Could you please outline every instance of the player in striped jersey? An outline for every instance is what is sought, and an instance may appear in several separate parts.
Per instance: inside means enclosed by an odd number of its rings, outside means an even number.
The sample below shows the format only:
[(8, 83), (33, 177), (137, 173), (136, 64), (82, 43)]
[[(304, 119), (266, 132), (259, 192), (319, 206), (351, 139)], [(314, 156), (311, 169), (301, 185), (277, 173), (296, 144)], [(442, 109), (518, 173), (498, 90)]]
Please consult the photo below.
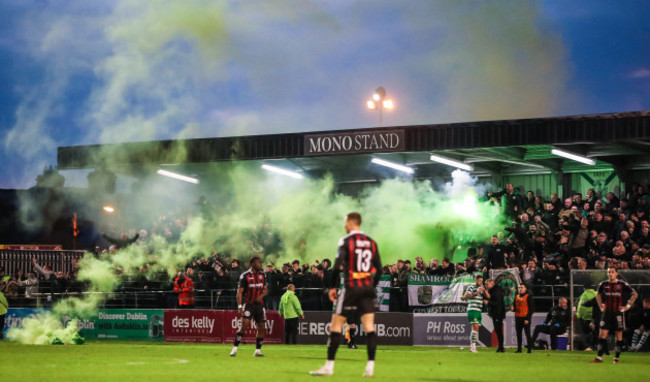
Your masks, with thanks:
[(470, 343), (470, 352), (478, 352), (475, 345), (478, 343), (479, 329), (482, 322), (482, 308), (484, 303), (484, 299), (489, 299), (489, 293), (483, 285), (483, 277), (480, 273), (475, 276), (475, 284), (468, 287), (464, 295), (461, 299), (468, 302), (467, 311), (468, 318), (471, 326)]
[[(376, 242), (364, 234), (360, 229), (361, 217), (359, 213), (354, 212), (347, 214), (345, 220), (345, 229), (348, 234), (340, 240), (338, 253), (330, 280), (327, 280), (330, 300), (336, 303), (336, 309), (333, 313), (327, 349), (327, 361), (321, 369), (309, 373), (315, 376), (333, 375), (335, 355), (341, 340), (341, 333), (343, 325), (347, 319), (356, 315), (360, 316), (363, 327), (367, 334), (367, 343), (368, 361), (363, 376), (373, 376), (377, 337), (374, 325), (374, 301), (376, 297), (375, 288), (381, 276), (382, 267)], [(340, 280), (339, 268), (343, 271), (343, 287), (337, 298), (337, 290)]]
[(236, 336), (230, 356), (236, 356), (239, 344), (249, 326), (252, 318), (254, 319), (257, 327), (256, 349), (254, 353), (254, 357), (263, 357), (261, 349), (265, 333), (265, 323), (266, 319), (263, 299), (268, 293), (268, 289), (262, 267), (262, 261), (260, 257), (256, 256), (250, 259), (251, 268), (241, 274), (239, 281), (239, 286), (237, 294), (238, 312), (240, 317), (242, 317), (242, 324), (240, 329)]
[(625, 281), (617, 279), (618, 273), (616, 268), (611, 267), (607, 269), (608, 280), (601, 282), (597, 290), (596, 299), (602, 313), (600, 324), (598, 351), (598, 356), (590, 363), (602, 363), (602, 355), (608, 352), (607, 336), (610, 330), (614, 330), (616, 339), (614, 364), (619, 363), (620, 354), (624, 344), (623, 339), (623, 332), (625, 328), (625, 320), (624, 313), (632, 307), (638, 296), (637, 292)]

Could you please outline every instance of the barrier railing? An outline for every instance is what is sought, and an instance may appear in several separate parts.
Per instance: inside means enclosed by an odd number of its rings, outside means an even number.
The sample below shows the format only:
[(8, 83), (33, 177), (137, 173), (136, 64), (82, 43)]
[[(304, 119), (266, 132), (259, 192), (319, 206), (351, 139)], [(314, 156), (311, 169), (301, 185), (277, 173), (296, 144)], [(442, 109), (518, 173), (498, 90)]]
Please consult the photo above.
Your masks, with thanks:
[(71, 273), (73, 270), (73, 260), (77, 260), (83, 257), (85, 251), (60, 251), (38, 250), (0, 250), (0, 267), (5, 269), (6, 275), (14, 275), (19, 269), (23, 270), (25, 274), (33, 269), (32, 259), (36, 258), (40, 266), (50, 265), (54, 271), (62, 271), (65, 273)]
[[(178, 308), (178, 294), (169, 288), (169, 282), (148, 282), (147, 288), (135, 287), (126, 281), (118, 290), (111, 292), (94, 292), (82, 291), (83, 287), (80, 283), (72, 284), (66, 291), (59, 293), (35, 293), (33, 298), (26, 298), (22, 288), (19, 295), (9, 299), (11, 307), (50, 307), (60, 299), (71, 297), (81, 298), (90, 294), (105, 294), (104, 302), (98, 307), (107, 309), (114, 308), (119, 309), (133, 308), (137, 309), (146, 308)], [(195, 307), (207, 309), (236, 309), (236, 288), (219, 288), (215, 289), (195, 289)], [(544, 285), (532, 287), (537, 312), (547, 312), (560, 296), (568, 297), (568, 287), (564, 285)], [(312, 310), (331, 310), (325, 288), (297, 288), (296, 293), (304, 308), (308, 307)], [(266, 299), (268, 309), (277, 310), (281, 294), (270, 294)], [(311, 308), (315, 305), (309, 303), (320, 298), (320, 302), (316, 302), (317, 309)], [(539, 295), (535, 293), (545, 291), (548, 295)], [(401, 288), (390, 288), (399, 293)]]

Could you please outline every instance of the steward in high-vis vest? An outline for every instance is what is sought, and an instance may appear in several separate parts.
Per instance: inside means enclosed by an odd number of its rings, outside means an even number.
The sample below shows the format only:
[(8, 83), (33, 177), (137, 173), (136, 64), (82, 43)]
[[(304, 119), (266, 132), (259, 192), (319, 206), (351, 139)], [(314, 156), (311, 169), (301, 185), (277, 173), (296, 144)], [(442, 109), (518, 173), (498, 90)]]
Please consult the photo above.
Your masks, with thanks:
[(194, 308), (194, 284), (190, 278), (185, 276), (184, 272), (179, 272), (178, 276), (174, 279), (174, 291), (178, 293), (178, 298), (180, 308)]
[(515, 315), (515, 325), (517, 340), (517, 353), (522, 353), (522, 329), (526, 335), (528, 353), (531, 353), (533, 344), (531, 340), (530, 327), (532, 315), (534, 311), (533, 298), (528, 292), (525, 284), (520, 284), (518, 288), (518, 293), (515, 297), (515, 301), (513, 308)]
[[(599, 310), (597, 301), (596, 300), (596, 292), (591, 285), (585, 285), (584, 290), (579, 299), (576, 313), (576, 317), (578, 318), (583, 334), (583, 340), (585, 344), (585, 350), (589, 349), (589, 352), (597, 347), (597, 331), (595, 326), (593, 330), (590, 325), (594, 319), (598, 324), (601, 321), (596, 317), (594, 317), (594, 307)], [(597, 315), (600, 312), (596, 312)]]

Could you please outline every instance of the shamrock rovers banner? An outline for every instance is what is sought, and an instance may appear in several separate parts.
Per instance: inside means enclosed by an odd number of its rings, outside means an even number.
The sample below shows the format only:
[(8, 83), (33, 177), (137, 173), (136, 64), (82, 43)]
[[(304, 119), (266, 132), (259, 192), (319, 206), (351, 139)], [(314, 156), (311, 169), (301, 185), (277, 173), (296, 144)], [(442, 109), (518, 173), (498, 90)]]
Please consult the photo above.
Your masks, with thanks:
[(415, 307), (414, 312), (419, 313), (461, 313), (466, 311), (466, 302), (461, 300), (468, 286), (474, 283), (474, 274), (465, 274), (455, 277), (433, 275), (413, 274), (409, 274), (408, 287), (408, 297), (410, 306)]

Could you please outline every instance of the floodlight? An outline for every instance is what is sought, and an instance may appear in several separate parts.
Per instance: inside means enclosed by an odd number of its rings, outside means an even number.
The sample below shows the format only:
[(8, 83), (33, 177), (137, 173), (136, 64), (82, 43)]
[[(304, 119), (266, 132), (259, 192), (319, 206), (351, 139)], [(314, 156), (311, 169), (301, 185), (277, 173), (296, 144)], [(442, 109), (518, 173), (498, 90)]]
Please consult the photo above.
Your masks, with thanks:
[(559, 156), (576, 161), (582, 163), (589, 165), (595, 165), (595, 161), (592, 159), (582, 156), (570, 153), (562, 150), (556, 149), (552, 149), (551, 152), (553, 154)]
[(261, 168), (265, 170), (273, 172), (298, 179), (302, 179), (305, 177), (301, 174), (293, 171), (288, 170), (278, 167), (266, 164), (262, 164)]
[(161, 169), (157, 170), (157, 174), (183, 181), (195, 184), (196, 184), (200, 183), (198, 179), (179, 174), (164, 170)]
[(380, 165), (394, 169), (400, 171), (410, 174), (414, 174), (414, 169), (410, 167), (399, 164), (381, 159), (377, 158), (372, 158), (371, 162)]
[(456, 167), (463, 170), (471, 172), (475, 169), (472, 166), (462, 162), (443, 157), (436, 155), (431, 155), (430, 160), (444, 164), (449, 166)]

